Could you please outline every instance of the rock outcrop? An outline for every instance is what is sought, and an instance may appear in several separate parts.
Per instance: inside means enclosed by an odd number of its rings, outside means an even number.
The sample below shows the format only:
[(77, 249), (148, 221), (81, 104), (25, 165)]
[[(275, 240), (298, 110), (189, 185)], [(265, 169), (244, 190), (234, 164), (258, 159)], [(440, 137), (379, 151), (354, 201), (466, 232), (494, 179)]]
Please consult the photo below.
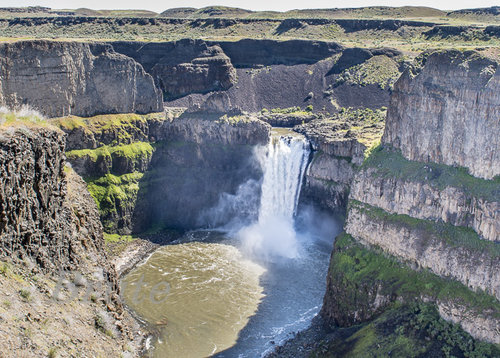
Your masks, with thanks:
[[(341, 237), (333, 255), (323, 313), (328, 322), (345, 325), (369, 320), (396, 302), (424, 301), (436, 305), (442, 317), (460, 325), (475, 338), (494, 343), (500, 343), (499, 321), (500, 279), (498, 268), (500, 264), (499, 238), (500, 192), (498, 187), (499, 155), (498, 138), (500, 133), (498, 88), (499, 84), (498, 64), (473, 52), (444, 51), (425, 54), (403, 74), (395, 85), (381, 146), (373, 150), (352, 181), (345, 230), (349, 238)], [(355, 302), (347, 303), (339, 301), (355, 294)]]
[[(18, 121), (0, 126), (0, 164), (3, 169), (0, 174), (0, 260), (2, 267), (1, 281), (3, 302), (9, 302), (9, 306), (2, 312), (2, 330), (10, 333), (2, 336), (0, 346), (3, 352), (25, 356), (50, 356), (56, 351), (115, 356), (125, 352), (135, 354), (141, 349), (142, 334), (137, 322), (124, 310), (119, 297), (118, 278), (114, 268), (106, 257), (102, 226), (95, 201), (89, 193), (85, 182), (67, 164), (65, 157), (65, 133), (43, 122), (39, 124)], [(34, 332), (27, 337), (25, 331)]]
[(406, 158), (410, 160), (441, 163), (449, 165), (467, 167), (472, 175), (487, 179), (500, 175), (500, 127), (497, 122), (500, 117), (500, 72), (497, 62), (483, 57), (474, 52), (445, 51), (424, 54), (416, 64), (402, 75), (395, 86), (388, 113), (383, 141), (399, 149)]
[[(413, 179), (402, 177), (401, 173), (387, 168), (381, 154), (376, 153), (374, 159), (379, 159), (364, 167), (356, 176), (351, 187), (351, 198), (382, 209), (392, 214), (398, 213), (425, 220), (446, 222), (453, 225), (471, 228), (483, 239), (494, 241), (500, 240), (500, 200), (499, 195), (494, 193), (498, 190), (495, 183), (481, 180), (474, 181), (475, 187), (460, 185), (459, 181), (453, 183), (449, 181), (447, 186), (438, 184), (439, 179), (444, 182), (453, 175), (461, 174), (459, 170), (451, 170), (451, 175), (445, 172), (442, 167), (435, 165), (412, 165)], [(401, 160), (396, 153), (388, 156), (394, 161), (399, 160), (407, 165), (411, 164)], [(430, 180), (417, 180), (419, 175), (423, 178), (433, 178)], [(482, 187), (483, 191), (474, 190)]]
[(382, 134), (385, 112), (381, 111), (360, 110), (358, 111), (346, 111), (331, 118), (315, 119), (306, 124), (295, 126), (294, 130), (305, 135), (310, 141), (313, 151), (313, 157), (307, 169), (301, 195), (301, 203), (313, 203), (331, 212), (340, 213), (345, 213), (351, 184), (355, 174), (364, 160), (366, 151), (379, 140)]
[[(1, 151), (0, 158), (3, 170), (1, 178), (0, 205), (2, 214), (0, 230), (1, 244), (0, 252), (4, 256), (30, 258), (44, 271), (54, 271), (58, 269), (75, 269), (84, 259), (84, 255), (93, 255), (95, 260), (100, 260), (104, 242), (96, 206), (86, 189), (79, 176), (70, 176), (65, 173), (64, 134), (56, 129), (20, 127), (1, 128)], [(78, 198), (73, 194), (79, 192)], [(73, 181), (68, 184), (68, 178)]]
[(259, 165), (254, 161), (254, 147), (267, 143), (270, 133), (270, 126), (251, 115), (198, 112), (192, 113), (172, 110), (166, 113), (143, 115), (105, 115), (88, 118), (67, 117), (54, 120), (57, 125), (67, 133), (67, 140), (72, 150), (67, 152), (68, 159), (78, 173), (86, 178), (90, 190), (97, 202), (105, 231), (112, 233), (128, 234), (147, 230), (153, 227), (188, 229), (196, 227), (205, 227), (211, 223), (201, 217), (204, 212), (214, 206), (222, 193), (235, 193), (240, 185), (251, 179), (259, 180), (262, 173)]
[(282, 64), (287, 65), (308, 64), (312, 64), (324, 59), (334, 56), (343, 50), (343, 46), (337, 43), (333, 42), (302, 40), (290, 40), (286, 41), (266, 40), (244, 39), (239, 41), (209, 42), (212, 45), (218, 45), (230, 58), (234, 66), (241, 68), (255, 67)]
[(140, 185), (137, 204), (134, 215), (134, 231), (141, 231), (151, 227), (161, 226), (180, 229), (191, 229), (197, 227), (205, 227), (211, 223), (203, 220), (203, 213), (217, 204), (222, 193), (235, 193), (240, 185), (251, 179), (258, 180), (262, 177), (261, 167), (254, 159), (255, 146), (267, 144), (270, 134), (270, 125), (246, 115), (230, 117), (213, 114), (199, 114), (193, 113), (182, 115), (165, 124), (161, 141), (157, 146), (150, 164), (153, 169), (145, 174)]
[(26, 104), (49, 117), (70, 115), (87, 116), (104, 113), (145, 113), (162, 111), (163, 107), (160, 91), (155, 87), (152, 77), (144, 71), (143, 67), (132, 59), (115, 52), (110, 45), (91, 44), (76, 42), (42, 41), (20, 41), (1, 44), (0, 49), (0, 104), (12, 108)]
[(236, 81), (236, 72), (229, 58), (217, 44), (209, 45), (201, 40), (191, 40), (187, 39), (175, 42), (152, 43), (116, 42), (112, 43), (115, 50), (133, 58), (144, 66), (145, 70), (152, 75), (157, 85), (163, 91), (165, 99), (169, 100), (192, 93), (204, 93), (212, 91), (229, 89)]

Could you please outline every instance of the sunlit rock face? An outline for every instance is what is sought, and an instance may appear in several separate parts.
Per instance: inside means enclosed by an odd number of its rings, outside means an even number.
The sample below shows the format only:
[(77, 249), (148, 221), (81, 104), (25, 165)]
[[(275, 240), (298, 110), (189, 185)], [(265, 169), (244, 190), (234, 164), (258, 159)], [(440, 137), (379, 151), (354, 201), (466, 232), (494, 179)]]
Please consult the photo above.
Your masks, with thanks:
[(500, 135), (500, 71), (496, 62), (481, 56), (475, 52), (445, 51), (422, 55), (420, 63), (415, 64), (402, 75), (395, 85), (389, 108), (383, 142), (400, 149), (405, 157), (411, 160), (440, 163), (468, 168), (471, 174), (480, 178), (491, 179), (500, 173), (500, 145), (498, 139)]
[(53, 117), (69, 115), (88, 116), (105, 113), (145, 113), (162, 111), (163, 107), (160, 90), (156, 88), (152, 77), (146, 73), (141, 65), (129, 57), (117, 53), (108, 45), (73, 42), (38, 41), (19, 41), (21, 42), (5, 43), (0, 46), (0, 105), (14, 107), (26, 104), (49, 117)]
[[(499, 238), (498, 216), (500, 200), (496, 176), (500, 173), (500, 153), (498, 141), (500, 134), (500, 74), (497, 63), (474, 52), (462, 52), (451, 50), (422, 54), (395, 84), (381, 146), (374, 150), (355, 175), (350, 189), (347, 219), (344, 229), (351, 239), (343, 241), (345, 246), (337, 246), (332, 257), (323, 312), (326, 319), (338, 324), (347, 325), (368, 320), (395, 301), (407, 302), (416, 299), (434, 303), (443, 318), (459, 324), (475, 338), (495, 343), (500, 342), (498, 327), (498, 306), (500, 278), (498, 274), (499, 258), (498, 244)], [(418, 275), (425, 285), (411, 292), (395, 289), (390, 280), (378, 279), (368, 287), (364, 281), (353, 278), (341, 282), (342, 272), (335, 270), (353, 244), (366, 249), (377, 259), (389, 257), (400, 265), (392, 270)], [(456, 288), (446, 293), (429, 290), (431, 280), (445, 282), (453, 281)], [(352, 304), (352, 309), (342, 310), (342, 298), (356, 293), (358, 306)], [(463, 300), (460, 292), (470, 295), (470, 299)], [(482, 307), (482, 301), (489, 301), (488, 305)], [(434, 276), (425, 277), (426, 271)]]

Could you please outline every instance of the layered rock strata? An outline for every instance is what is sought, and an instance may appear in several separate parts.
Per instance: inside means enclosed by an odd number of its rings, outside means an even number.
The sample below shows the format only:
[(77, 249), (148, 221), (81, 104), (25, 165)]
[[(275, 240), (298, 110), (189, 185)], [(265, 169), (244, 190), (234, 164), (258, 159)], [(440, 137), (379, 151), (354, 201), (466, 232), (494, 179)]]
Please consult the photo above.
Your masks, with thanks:
[[(444, 51), (424, 55), (404, 73), (395, 85), (381, 146), (374, 150), (353, 179), (345, 228), (350, 239), (341, 238), (332, 257), (331, 268), (323, 312), (328, 321), (344, 325), (365, 321), (399, 301), (422, 300), (436, 305), (442, 317), (459, 324), (474, 337), (494, 343), (500, 342), (499, 322), (500, 276), (497, 269), (500, 265), (499, 237), (500, 193), (496, 176), (499, 152), (496, 139), (500, 126), (497, 119), (499, 107), (495, 89), (498, 83), (497, 63), (472, 52)], [(360, 294), (348, 308), (338, 300), (351, 295)]]
[(472, 175), (490, 180), (500, 174), (500, 127), (497, 122), (500, 117), (500, 71), (497, 63), (474, 52), (446, 51), (422, 54), (420, 58), (398, 81), (392, 96), (387, 118), (387, 129), (384, 134), (383, 141), (401, 150), (402, 154), (409, 160), (440, 163), (468, 168)]
[(103, 113), (145, 113), (162, 111), (163, 106), (160, 91), (156, 88), (152, 77), (144, 71), (143, 67), (132, 59), (117, 53), (108, 45), (98, 45), (76, 42), (43, 41), (23, 41), (0, 44), (0, 104), (12, 108), (27, 105), (39, 111), (46, 116), (53, 117), (70, 115), (87, 116)]
[(152, 75), (156, 83), (162, 90), (166, 99), (172, 99), (192, 93), (204, 93), (212, 91), (229, 89), (236, 81), (236, 71), (229, 58), (217, 44), (209, 45), (201, 40), (191, 40), (187, 39), (175, 42), (153, 43), (116, 42), (112, 45), (117, 51), (133, 58), (144, 66), (145, 70)]

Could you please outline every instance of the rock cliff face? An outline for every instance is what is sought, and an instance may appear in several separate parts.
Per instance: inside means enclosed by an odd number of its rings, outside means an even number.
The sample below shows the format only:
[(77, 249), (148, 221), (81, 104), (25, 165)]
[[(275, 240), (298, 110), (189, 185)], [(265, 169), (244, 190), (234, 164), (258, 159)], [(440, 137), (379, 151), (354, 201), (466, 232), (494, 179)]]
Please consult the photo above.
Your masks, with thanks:
[[(347, 55), (343, 56), (344, 47), (334, 42), (301, 40), (280, 41), (247, 39), (234, 42), (191, 40), (157, 43), (123, 42), (113, 42), (112, 46), (118, 52), (133, 58), (143, 65), (144, 69), (154, 77), (156, 84), (162, 88), (168, 106), (202, 107), (205, 102), (215, 100), (211, 95), (213, 91), (224, 91), (227, 95), (218, 105), (226, 110), (238, 108), (251, 112), (257, 112), (264, 108), (292, 107), (304, 102), (304, 106), (312, 105), (316, 110), (324, 109), (334, 113), (339, 107), (363, 107), (378, 108), (388, 103), (391, 84), (399, 75), (404, 63), (401, 53), (392, 49), (370, 49), (355, 51), (345, 50)], [(338, 72), (331, 71), (342, 54), (342, 70)], [(344, 69), (354, 76), (348, 80), (338, 82), (339, 78), (345, 75)], [(390, 69), (390, 71), (379, 71), (380, 67)], [(283, 96), (283, 88), (287, 88), (287, 95)], [(364, 54), (358, 57), (360, 51)]]
[(201, 40), (191, 40), (187, 39), (175, 42), (153, 43), (114, 42), (113, 46), (117, 51), (133, 58), (144, 66), (145, 70), (152, 75), (156, 83), (162, 90), (166, 99), (172, 99), (192, 93), (204, 93), (212, 91), (229, 89), (236, 81), (236, 71), (232, 65), (230, 60), (218, 45), (209, 45)]
[[(10, 333), (0, 342), (1, 351), (23, 356), (41, 356), (52, 355), (55, 350), (84, 354), (118, 356), (126, 350), (133, 354), (137, 354), (142, 339), (137, 322), (124, 310), (119, 297), (118, 279), (114, 268), (105, 256), (103, 232), (96, 203), (87, 190), (87, 185), (67, 164), (64, 153), (65, 147), (65, 133), (44, 123), (40, 124), (17, 122), (0, 126), (0, 164), (3, 169), (0, 175), (0, 261), (3, 269), (0, 279), (2, 302), (9, 302), (9, 306), (2, 312), (2, 329)], [(26, 331), (34, 332), (27, 337), (22, 332)], [(20, 313), (24, 319), (16, 318)]]
[(260, 166), (254, 162), (254, 147), (267, 143), (270, 133), (270, 126), (250, 115), (230, 115), (219, 113), (182, 113), (168, 110), (168, 114), (162, 113), (143, 115), (106, 115), (89, 118), (66, 117), (53, 121), (68, 134), (67, 142), (82, 145), (66, 153), (75, 170), (88, 180), (89, 189), (98, 203), (101, 219), (107, 232), (126, 234), (157, 228), (190, 229), (211, 224), (202, 218), (202, 213), (216, 205), (222, 192), (235, 193), (239, 185), (250, 179), (260, 180)]
[(474, 52), (446, 51), (423, 55), (420, 62), (404, 73), (395, 86), (389, 109), (383, 143), (389, 143), (399, 149), (406, 158), (411, 160), (442, 163), (448, 165), (467, 167), (472, 175), (486, 179), (490, 179), (500, 174), (500, 127), (497, 122), (500, 117), (500, 71), (496, 62), (485, 58)]
[(132, 59), (117, 53), (108, 45), (97, 45), (75, 42), (35, 41), (20, 41), (11, 43), (5, 43), (0, 46), (0, 104), (10, 107), (15, 107), (26, 104), (49, 117), (69, 115), (89, 116), (102, 113), (145, 113), (161, 111), (163, 107), (160, 92), (154, 85), (152, 77), (144, 71), (141, 65)]
[(328, 58), (342, 51), (343, 47), (339, 44), (332, 42), (301, 40), (290, 40), (286, 41), (266, 40), (244, 39), (239, 41), (215, 42), (210, 42), (211, 45), (219, 45), (222, 49), (231, 59), (232, 64), (239, 68), (243, 68), (281, 64), (291, 65), (304, 64), (312, 64), (324, 59)]
[[(74, 192), (85, 186), (77, 176), (67, 175), (64, 170), (65, 161), (64, 152), (65, 141), (63, 133), (53, 129), (39, 128), (34, 129), (9, 127), (1, 130), (1, 151), (0, 158), (2, 165), (0, 200), (2, 219), (0, 230), (2, 256), (6, 256), (32, 258), (43, 271), (53, 271), (57, 269), (74, 269), (82, 262), (85, 253), (93, 256), (95, 260), (102, 260), (100, 253), (103, 248), (102, 228), (95, 204), (84, 188), (75, 202)], [(73, 181), (68, 187), (68, 179)]]
[[(458, 185), (450, 185), (446, 186), (438, 185), (436, 180), (421, 181), (416, 179), (403, 178), (396, 173), (382, 166), (382, 155), (376, 164), (365, 168), (356, 175), (351, 187), (351, 198), (383, 209), (389, 213), (405, 214), (418, 219), (447, 222), (453, 225), (472, 228), (483, 239), (495, 241), (500, 240), (500, 203), (495, 193), (497, 184), (479, 181), (474, 181), (485, 189), (480, 197), (470, 188)], [(439, 172), (441, 168), (437, 166), (414, 165), (412, 169), (415, 171), (420, 170), (424, 177), (439, 179), (447, 175)], [(398, 156), (391, 156), (396, 160)], [(376, 167), (379, 163), (382, 167)]]
[[(396, 83), (388, 114), (382, 145), (374, 150), (355, 175), (351, 186), (345, 230), (350, 238), (340, 238), (332, 258), (323, 314), (327, 321), (344, 325), (365, 321), (391, 306), (392, 302), (419, 300), (435, 303), (442, 317), (459, 324), (475, 338), (495, 343), (500, 342), (499, 322), (500, 276), (497, 270), (500, 264), (499, 237), (500, 193), (497, 180), (499, 151), (497, 138), (500, 130), (497, 63), (471, 52), (444, 51), (424, 55)], [(339, 300), (358, 294), (353, 302), (346, 304)]]
[(361, 110), (357, 111), (348, 111), (330, 118), (316, 119), (306, 124), (294, 127), (294, 130), (305, 135), (310, 141), (313, 151), (313, 157), (307, 169), (300, 200), (305, 203), (313, 203), (331, 212), (340, 213), (345, 213), (351, 184), (355, 174), (365, 158), (365, 153), (382, 135), (385, 112), (379, 111), (373, 112), (369, 110)]
[(254, 118), (246, 116), (224, 119), (220, 115), (200, 114), (185, 114), (164, 125), (162, 139), (153, 156), (151, 163), (153, 170), (145, 174), (142, 188), (139, 192), (137, 207), (134, 214), (134, 230), (139, 231), (160, 225), (167, 227), (181, 229), (191, 229), (197, 227), (205, 227), (210, 223), (203, 220), (202, 213), (217, 204), (221, 193), (235, 193), (240, 185), (251, 179), (259, 180), (262, 174), (260, 167), (254, 160), (254, 147), (268, 142), (270, 134), (270, 126)]

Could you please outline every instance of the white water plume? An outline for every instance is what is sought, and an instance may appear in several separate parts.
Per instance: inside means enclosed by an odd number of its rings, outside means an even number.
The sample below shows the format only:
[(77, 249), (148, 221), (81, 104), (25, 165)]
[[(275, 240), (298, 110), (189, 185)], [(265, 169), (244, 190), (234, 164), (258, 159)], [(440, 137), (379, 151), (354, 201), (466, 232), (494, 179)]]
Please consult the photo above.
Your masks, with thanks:
[(302, 136), (292, 135), (278, 135), (274, 134), (269, 144), (267, 156), (262, 161), (264, 175), (261, 192), (260, 204), (257, 222), (249, 226), (243, 228), (237, 233), (237, 237), (241, 240), (245, 251), (257, 256), (266, 258), (276, 256), (294, 258), (298, 256), (298, 246), (296, 234), (294, 227), (294, 221), (303, 177), (309, 155), (309, 144)]

